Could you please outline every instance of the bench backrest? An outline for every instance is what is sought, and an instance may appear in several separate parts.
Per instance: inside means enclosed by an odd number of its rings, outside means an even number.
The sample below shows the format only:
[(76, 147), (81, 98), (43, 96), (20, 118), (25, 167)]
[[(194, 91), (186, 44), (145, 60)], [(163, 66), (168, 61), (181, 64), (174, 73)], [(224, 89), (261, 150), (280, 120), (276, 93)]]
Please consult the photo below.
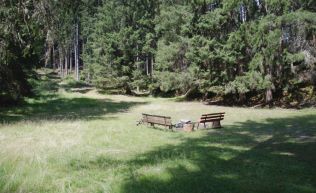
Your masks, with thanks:
[(200, 119), (200, 123), (210, 122), (218, 120), (223, 120), (224, 118), (225, 112), (220, 112), (222, 113), (215, 113), (207, 114), (203, 114)]
[(157, 124), (162, 125), (170, 126), (172, 125), (171, 118), (171, 117), (157, 115), (143, 114), (142, 113), (143, 117), (143, 121), (149, 123)]

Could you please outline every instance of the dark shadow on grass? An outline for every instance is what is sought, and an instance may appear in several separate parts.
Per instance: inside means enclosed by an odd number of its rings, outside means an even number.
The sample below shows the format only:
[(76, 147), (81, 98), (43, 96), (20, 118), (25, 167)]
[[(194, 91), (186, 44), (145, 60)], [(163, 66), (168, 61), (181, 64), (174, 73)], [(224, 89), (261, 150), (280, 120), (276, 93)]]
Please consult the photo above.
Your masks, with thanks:
[(60, 85), (60, 87), (65, 89), (66, 91), (71, 92), (78, 92), (83, 94), (88, 92), (94, 89), (94, 87), (86, 83), (85, 82), (72, 80), (73, 81), (70, 81), (65, 84)]
[[(231, 192), (260, 192), (264, 193), (271, 192), (286, 192), (309, 193), (316, 192), (316, 114), (307, 116), (277, 119), (270, 119), (265, 123), (260, 123), (251, 121), (225, 127), (224, 129), (205, 134), (205, 136), (197, 139), (186, 139), (179, 145), (169, 145), (160, 147), (150, 152), (142, 154), (136, 156), (136, 158), (125, 163), (130, 168), (130, 173), (121, 190), (122, 192), (131, 193), (173, 192), (178, 193), (203, 193), (214, 192), (218, 193)], [(161, 168), (160, 164), (164, 164), (164, 172), (147, 174), (142, 172), (146, 168), (156, 167)], [(185, 160), (195, 166), (195, 169), (191, 169), (184, 164), (181, 160)], [(257, 142), (257, 138), (264, 138), (263, 142)]]
[(68, 84), (60, 86), (59, 83), (61, 80), (57, 73), (52, 72), (41, 74), (39, 80), (34, 80), (34, 96), (21, 105), (13, 107), (8, 107), (0, 108), (0, 124), (5, 123), (10, 123), (23, 120), (39, 121), (44, 120), (82, 120), (105, 119), (112, 119), (116, 118), (116, 113), (124, 112), (128, 111), (131, 107), (138, 105), (147, 104), (142, 102), (118, 102), (108, 99), (78, 98), (61, 98), (57, 92), (60, 87), (66, 90), (83, 93), (90, 91), (92, 87), (80, 81), (69, 81)]
[(83, 94), (90, 92), (90, 91), (94, 90), (94, 87), (83, 87), (81, 88), (75, 88), (67, 90), (67, 91), (71, 92), (75, 92)]
[(24, 120), (31, 120), (35, 121), (40, 120), (85, 120), (115, 118), (115, 113), (126, 112), (130, 108), (137, 105), (141, 105), (146, 103), (136, 102), (117, 102), (107, 99), (76, 98), (55, 98), (55, 94), (44, 97), (42, 100), (37, 100), (33, 103), (27, 103), (20, 107), (8, 108), (4, 108), (0, 109), (0, 123), (9, 123)]

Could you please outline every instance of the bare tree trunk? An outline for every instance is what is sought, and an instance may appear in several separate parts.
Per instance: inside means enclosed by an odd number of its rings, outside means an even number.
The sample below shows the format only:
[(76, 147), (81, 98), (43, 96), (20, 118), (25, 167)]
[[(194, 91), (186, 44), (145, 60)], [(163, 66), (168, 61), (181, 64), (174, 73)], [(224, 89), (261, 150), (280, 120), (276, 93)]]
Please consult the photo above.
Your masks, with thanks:
[[(138, 45), (137, 43), (136, 46), (136, 52), (137, 50), (136, 61), (137, 69), (140, 70), (141, 68), (139, 61), (139, 53), (138, 48), (139, 50)], [(136, 89), (138, 93), (140, 92), (140, 88), (137, 84), (137, 88)]]
[(50, 52), (50, 67), (53, 67), (54, 65), (54, 45), (52, 45)]
[(65, 56), (65, 76), (69, 75), (68, 74), (68, 52), (66, 49)]
[(59, 51), (59, 70), (61, 78), (63, 78), (63, 60), (62, 49), (60, 46)]
[(149, 73), (149, 58), (147, 54), (146, 59), (146, 74), (148, 77)]
[[(241, 104), (245, 102), (246, 98), (246, 97), (245, 93), (238, 93), (239, 96), (238, 97), (239, 104), (240, 102)], [(242, 62), (239, 62), (238, 69), (239, 67), (238, 71), (239, 71), (238, 73), (241, 77), (244, 73), (244, 71), (243, 67)]]
[[(138, 44), (136, 44), (136, 52), (137, 50), (136, 57), (136, 64), (139, 60), (139, 56), (138, 49)], [(138, 65), (137, 67), (139, 67)]]
[[(266, 91), (266, 97), (265, 95), (266, 103), (270, 106), (273, 99), (273, 94), (271, 86), (270, 88), (267, 88)], [(270, 65), (268, 69), (268, 71), (267, 71), (270, 76), (271, 78), (272, 76), (272, 71), (271, 73), (272, 66)], [(272, 81), (271, 79), (270, 81)]]
[[(81, 41), (81, 48), (79, 52), (79, 57), (81, 52), (82, 54), (85, 48), (85, 46), (84, 41)], [(83, 60), (81, 60), (81, 65), (83, 70), (83, 64), (84, 66), (83, 61)], [(79, 58), (80, 60), (80, 57)]]
[(71, 51), (69, 46), (68, 51), (67, 57), (68, 65), (68, 71), (67, 69), (68, 73), (69, 75), (70, 73), (70, 67), (71, 63), (70, 58)]
[(53, 45), (54, 47), (54, 42), (52, 41), (51, 32), (52, 31), (48, 30), (46, 36), (46, 41), (45, 39), (46, 46), (45, 61), (45, 67), (47, 67), (51, 66), (52, 61), (51, 58), (52, 52), (51, 54), (52, 50)]
[(77, 21), (76, 26), (75, 44), (75, 72), (76, 70), (75, 75), (75, 77), (78, 82), (79, 80), (79, 26), (78, 22), (80, 21)]
[(74, 68), (74, 77), (76, 80), (77, 76), (77, 47), (75, 42), (74, 45), (74, 65), (75, 63)]
[(78, 52), (77, 47), (77, 42), (75, 39), (74, 48), (74, 77), (77, 81), (77, 70), (78, 66), (77, 53)]
[(153, 75), (154, 67), (154, 56), (152, 56), (151, 59), (151, 71), (150, 75), (152, 76)]
[(270, 104), (273, 99), (273, 96), (272, 89), (270, 88), (266, 90), (266, 103)]
[(49, 66), (49, 62), (51, 62), (51, 49), (52, 51), (51, 46), (52, 45), (48, 45), (48, 48), (46, 49), (45, 58), (45, 67), (47, 68)]
[(56, 55), (55, 57), (55, 50), (54, 45), (53, 43), (52, 54), (52, 58), (53, 68), (55, 71), (56, 67), (56, 63), (55, 59)]
[(76, 48), (75, 55), (75, 78), (78, 82), (79, 78), (79, 64), (78, 49), (78, 45), (76, 45), (75, 48)]
[(72, 51), (71, 49), (69, 55), (70, 59), (69, 64), (69, 69), (70, 73), (72, 73), (73, 59), (72, 55)]

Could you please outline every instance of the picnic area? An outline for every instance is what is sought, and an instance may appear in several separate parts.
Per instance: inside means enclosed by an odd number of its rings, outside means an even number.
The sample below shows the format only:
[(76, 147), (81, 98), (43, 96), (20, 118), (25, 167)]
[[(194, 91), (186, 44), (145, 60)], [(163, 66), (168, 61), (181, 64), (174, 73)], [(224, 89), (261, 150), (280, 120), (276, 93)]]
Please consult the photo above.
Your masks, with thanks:
[(0, 0), (0, 193), (316, 193), (316, 0), (73, 0)]
[[(126, 193), (173, 192), (280, 192), (296, 192), (311, 193), (316, 191), (316, 132), (316, 109), (293, 110), (281, 109), (261, 109), (205, 105), (199, 102), (178, 102), (173, 98), (136, 97), (119, 95), (103, 95), (93, 89), (83, 93), (78, 91), (67, 91), (60, 87), (57, 92), (49, 92), (36, 99), (28, 99), (24, 105), (18, 107), (2, 109), (0, 113), (1, 122), (0, 129), (0, 192), (122, 192)], [(203, 128), (193, 132), (172, 132), (167, 128), (158, 126), (154, 128), (146, 124), (136, 126), (136, 122), (141, 119), (143, 113), (170, 116), (175, 122), (182, 119), (198, 120), (202, 113), (226, 112), (221, 129)]]

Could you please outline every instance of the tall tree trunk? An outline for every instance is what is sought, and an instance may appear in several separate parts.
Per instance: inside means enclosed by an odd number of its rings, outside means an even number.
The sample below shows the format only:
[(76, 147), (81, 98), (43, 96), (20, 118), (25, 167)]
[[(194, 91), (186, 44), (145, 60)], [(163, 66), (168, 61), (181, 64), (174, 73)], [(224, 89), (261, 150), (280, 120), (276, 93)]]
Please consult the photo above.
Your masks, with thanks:
[(59, 70), (61, 78), (63, 78), (63, 58), (62, 49), (60, 46), (59, 51)]
[(48, 30), (46, 36), (46, 41), (45, 39), (46, 45), (45, 61), (45, 67), (47, 67), (51, 66), (52, 62), (51, 57), (52, 53), (50, 52), (52, 52), (52, 48), (54, 45), (53, 40), (52, 42), (51, 32), (52, 31)]
[(53, 43), (52, 53), (52, 57), (53, 69), (56, 70), (56, 61), (55, 60), (56, 56), (54, 55), (56, 55), (55, 51), (55, 47)]
[(76, 42), (75, 40), (74, 47), (74, 78), (77, 79), (77, 47)]
[(270, 104), (271, 103), (273, 99), (273, 96), (272, 89), (270, 88), (266, 90), (266, 103)]
[(66, 49), (65, 56), (65, 76), (69, 75), (68, 74), (68, 52)]
[(150, 75), (152, 76), (153, 75), (154, 67), (154, 57), (152, 54), (151, 61), (151, 71)]
[(71, 51), (70, 49), (69, 57), (70, 55), (69, 68), (70, 73), (72, 73), (73, 59), (72, 49)]
[(79, 80), (79, 22), (77, 19), (76, 28), (75, 43), (75, 76), (76, 76), (75, 78), (78, 82)]
[[(81, 49), (79, 51), (79, 57), (80, 55), (80, 54), (84, 52), (85, 46), (84, 41), (81, 41)], [(80, 60), (80, 56), (79, 58), (80, 62), (79, 63), (81, 62), (81, 66), (83, 70), (83, 64), (84, 66), (83, 61), (84, 60)]]
[(136, 49), (137, 53), (136, 58), (137, 69), (140, 70), (141, 68), (139, 61), (139, 50), (138, 52), (139, 47), (137, 43), (136, 45)]
[(146, 74), (148, 77), (149, 73), (149, 57), (147, 54), (146, 59)]
[[(241, 105), (242, 104), (244, 103), (246, 99), (246, 94), (244, 93), (240, 93), (239, 91), (238, 96), (239, 94), (238, 101)], [(244, 70), (243, 66), (242, 61), (240, 61), (238, 67), (238, 72), (239, 76), (245, 75), (244, 74)]]
[(50, 52), (50, 66), (53, 67), (54, 65), (54, 47), (52, 44)]
[(51, 54), (52, 50), (51, 52), (52, 48), (51, 50), (51, 45), (48, 45), (48, 47), (45, 54), (45, 67), (47, 68), (49, 66), (49, 62), (51, 62)]
[[(266, 93), (265, 100), (266, 98), (266, 103), (270, 105), (268, 106), (271, 106), (271, 103), (273, 99), (273, 96), (272, 87), (270, 87), (266, 89)], [(272, 65), (269, 65), (268, 69), (267, 71), (271, 78), (272, 79)], [(269, 81), (271, 81), (271, 85), (272, 84), (272, 80)]]
[[(136, 44), (136, 53), (137, 51), (136, 56), (136, 60), (137, 70), (140, 70), (141, 68), (139, 61), (139, 53), (138, 48), (139, 50), (138, 44)], [(137, 88), (136, 89), (138, 94), (140, 92), (140, 88), (137, 84)]]

